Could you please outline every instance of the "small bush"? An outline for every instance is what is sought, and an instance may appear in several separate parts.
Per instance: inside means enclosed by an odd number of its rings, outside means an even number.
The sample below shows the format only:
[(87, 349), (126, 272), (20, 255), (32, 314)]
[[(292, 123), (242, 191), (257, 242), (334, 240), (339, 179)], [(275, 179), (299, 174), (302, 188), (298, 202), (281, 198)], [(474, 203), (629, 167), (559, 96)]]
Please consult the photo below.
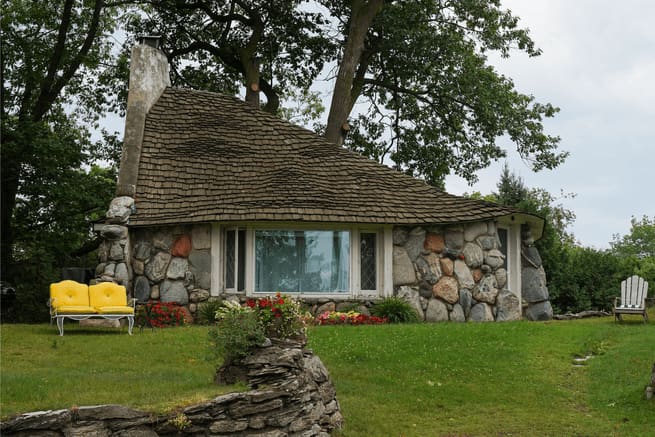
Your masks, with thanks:
[(288, 296), (278, 293), (274, 296), (257, 299), (251, 299), (243, 306), (236, 302), (226, 301), (216, 312), (216, 327), (210, 330), (209, 337), (211, 350), (210, 354), (213, 358), (222, 357), (224, 367), (246, 356), (250, 350), (263, 343), (267, 337), (280, 339), (297, 338), (303, 338), (305, 334), (307, 315), (302, 309), (299, 303)]
[(284, 339), (305, 334), (307, 314), (302, 309), (300, 303), (288, 296), (282, 294), (278, 292), (275, 296), (258, 299), (249, 299), (245, 305), (254, 310), (263, 327), (265, 334), (272, 338)]
[(219, 299), (212, 299), (200, 304), (198, 308), (196, 313), (198, 322), (201, 324), (208, 325), (215, 324), (217, 321), (216, 314), (219, 309), (223, 306), (223, 301)]
[(213, 358), (222, 358), (224, 366), (229, 364), (246, 356), (251, 349), (265, 341), (264, 328), (257, 316), (256, 311), (249, 307), (243, 307), (234, 302), (226, 301), (223, 305), (216, 313), (216, 326), (209, 331), (209, 339), (211, 350), (211, 354)]
[(389, 323), (413, 323), (419, 321), (419, 317), (411, 305), (403, 299), (399, 297), (394, 296), (392, 297), (388, 297), (383, 300), (374, 306), (371, 311), (373, 315), (384, 318), (386, 318)]

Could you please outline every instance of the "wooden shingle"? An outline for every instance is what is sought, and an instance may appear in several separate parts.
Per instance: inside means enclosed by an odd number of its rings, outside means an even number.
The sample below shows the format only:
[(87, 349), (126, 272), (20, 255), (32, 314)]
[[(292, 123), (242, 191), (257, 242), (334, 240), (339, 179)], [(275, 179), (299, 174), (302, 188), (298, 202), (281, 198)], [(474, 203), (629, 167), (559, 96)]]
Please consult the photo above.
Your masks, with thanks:
[(496, 204), (451, 195), (413, 178), (328, 142), (312, 132), (284, 121), (232, 97), (208, 92), (167, 88), (147, 115), (135, 197), (136, 211), (130, 218), (130, 225), (138, 226), (206, 222), (247, 221), (263, 220), (395, 224), (445, 224), (491, 219), (519, 212)]

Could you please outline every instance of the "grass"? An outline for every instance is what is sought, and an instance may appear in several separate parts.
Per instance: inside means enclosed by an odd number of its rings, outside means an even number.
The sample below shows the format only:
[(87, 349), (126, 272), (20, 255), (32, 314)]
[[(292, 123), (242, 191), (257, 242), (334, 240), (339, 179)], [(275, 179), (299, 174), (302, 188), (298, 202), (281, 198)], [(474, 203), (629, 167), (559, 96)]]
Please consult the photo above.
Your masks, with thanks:
[[(655, 401), (645, 401), (644, 392), (655, 357), (655, 323), (645, 325), (640, 322), (614, 323), (611, 318), (590, 320), (540, 323), (524, 322), (489, 324), (426, 324), (349, 327), (343, 326), (318, 328), (310, 334), (311, 345), (330, 370), (346, 423), (340, 435), (347, 436), (383, 436), (495, 436), (499, 435), (580, 436), (655, 436)], [(573, 367), (573, 358), (595, 353), (582, 367)]]
[[(333, 379), (345, 420), (340, 436), (561, 436), (650, 436), (655, 431), (655, 401), (645, 401), (644, 392), (655, 357), (655, 323), (643, 324), (635, 319), (621, 324), (607, 318), (560, 322), (521, 322), (478, 324), (426, 324), (363, 326), (325, 326), (311, 329), (310, 345), (326, 364)], [(113, 330), (84, 330), (68, 324), (65, 337), (56, 336), (56, 328), (45, 325), (2, 325), (1, 400), (2, 417), (20, 412), (105, 403), (118, 403), (148, 410), (163, 411), (218, 395), (222, 389), (212, 384), (213, 365), (205, 360), (207, 327), (196, 327), (137, 332), (131, 337)], [(583, 367), (573, 367), (574, 357), (595, 354)]]
[(225, 392), (235, 391), (235, 387), (220, 387), (213, 384), (214, 365), (207, 361), (207, 327), (197, 327), (136, 331), (132, 337), (123, 329), (81, 328), (75, 324), (66, 323), (64, 337), (58, 337), (56, 327), (47, 325), (1, 325), (1, 361), (0, 414), (4, 417), (26, 411), (67, 408), (74, 406), (118, 403), (149, 411), (164, 412), (180, 406), (204, 400)]

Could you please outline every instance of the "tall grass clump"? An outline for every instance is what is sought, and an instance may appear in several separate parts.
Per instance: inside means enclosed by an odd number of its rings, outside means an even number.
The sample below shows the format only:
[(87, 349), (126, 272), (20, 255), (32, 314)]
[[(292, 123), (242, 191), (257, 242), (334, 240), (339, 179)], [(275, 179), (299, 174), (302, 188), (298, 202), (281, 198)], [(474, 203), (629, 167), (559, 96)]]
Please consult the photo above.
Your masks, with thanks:
[(211, 325), (216, 323), (217, 321), (216, 315), (218, 310), (223, 306), (223, 301), (220, 299), (212, 299), (199, 304), (196, 314), (198, 323), (205, 325)]
[(372, 314), (378, 317), (386, 318), (389, 323), (414, 323), (419, 321), (419, 316), (410, 304), (400, 297), (392, 296), (394, 297), (388, 297), (375, 305), (371, 310)]

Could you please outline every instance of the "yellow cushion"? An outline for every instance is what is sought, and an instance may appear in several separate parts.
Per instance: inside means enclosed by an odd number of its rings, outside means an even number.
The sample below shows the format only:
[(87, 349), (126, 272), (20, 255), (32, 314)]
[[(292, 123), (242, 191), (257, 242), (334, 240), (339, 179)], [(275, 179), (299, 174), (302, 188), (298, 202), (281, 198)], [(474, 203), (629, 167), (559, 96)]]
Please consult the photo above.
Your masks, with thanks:
[(52, 306), (58, 309), (63, 306), (69, 307), (73, 306), (86, 307), (90, 307), (89, 299), (88, 286), (71, 280), (65, 280), (58, 283), (54, 283), (50, 285), (50, 296), (52, 300)]
[(134, 308), (127, 306), (105, 306), (103, 307), (97, 307), (96, 309), (99, 314), (134, 314)]
[(124, 286), (108, 282), (105, 282), (89, 286), (90, 306), (97, 308), (108, 307), (123, 307), (127, 306), (127, 297), (126, 290)]
[(88, 306), (75, 306), (63, 305), (56, 308), (58, 314), (93, 314), (98, 312), (95, 308)]

